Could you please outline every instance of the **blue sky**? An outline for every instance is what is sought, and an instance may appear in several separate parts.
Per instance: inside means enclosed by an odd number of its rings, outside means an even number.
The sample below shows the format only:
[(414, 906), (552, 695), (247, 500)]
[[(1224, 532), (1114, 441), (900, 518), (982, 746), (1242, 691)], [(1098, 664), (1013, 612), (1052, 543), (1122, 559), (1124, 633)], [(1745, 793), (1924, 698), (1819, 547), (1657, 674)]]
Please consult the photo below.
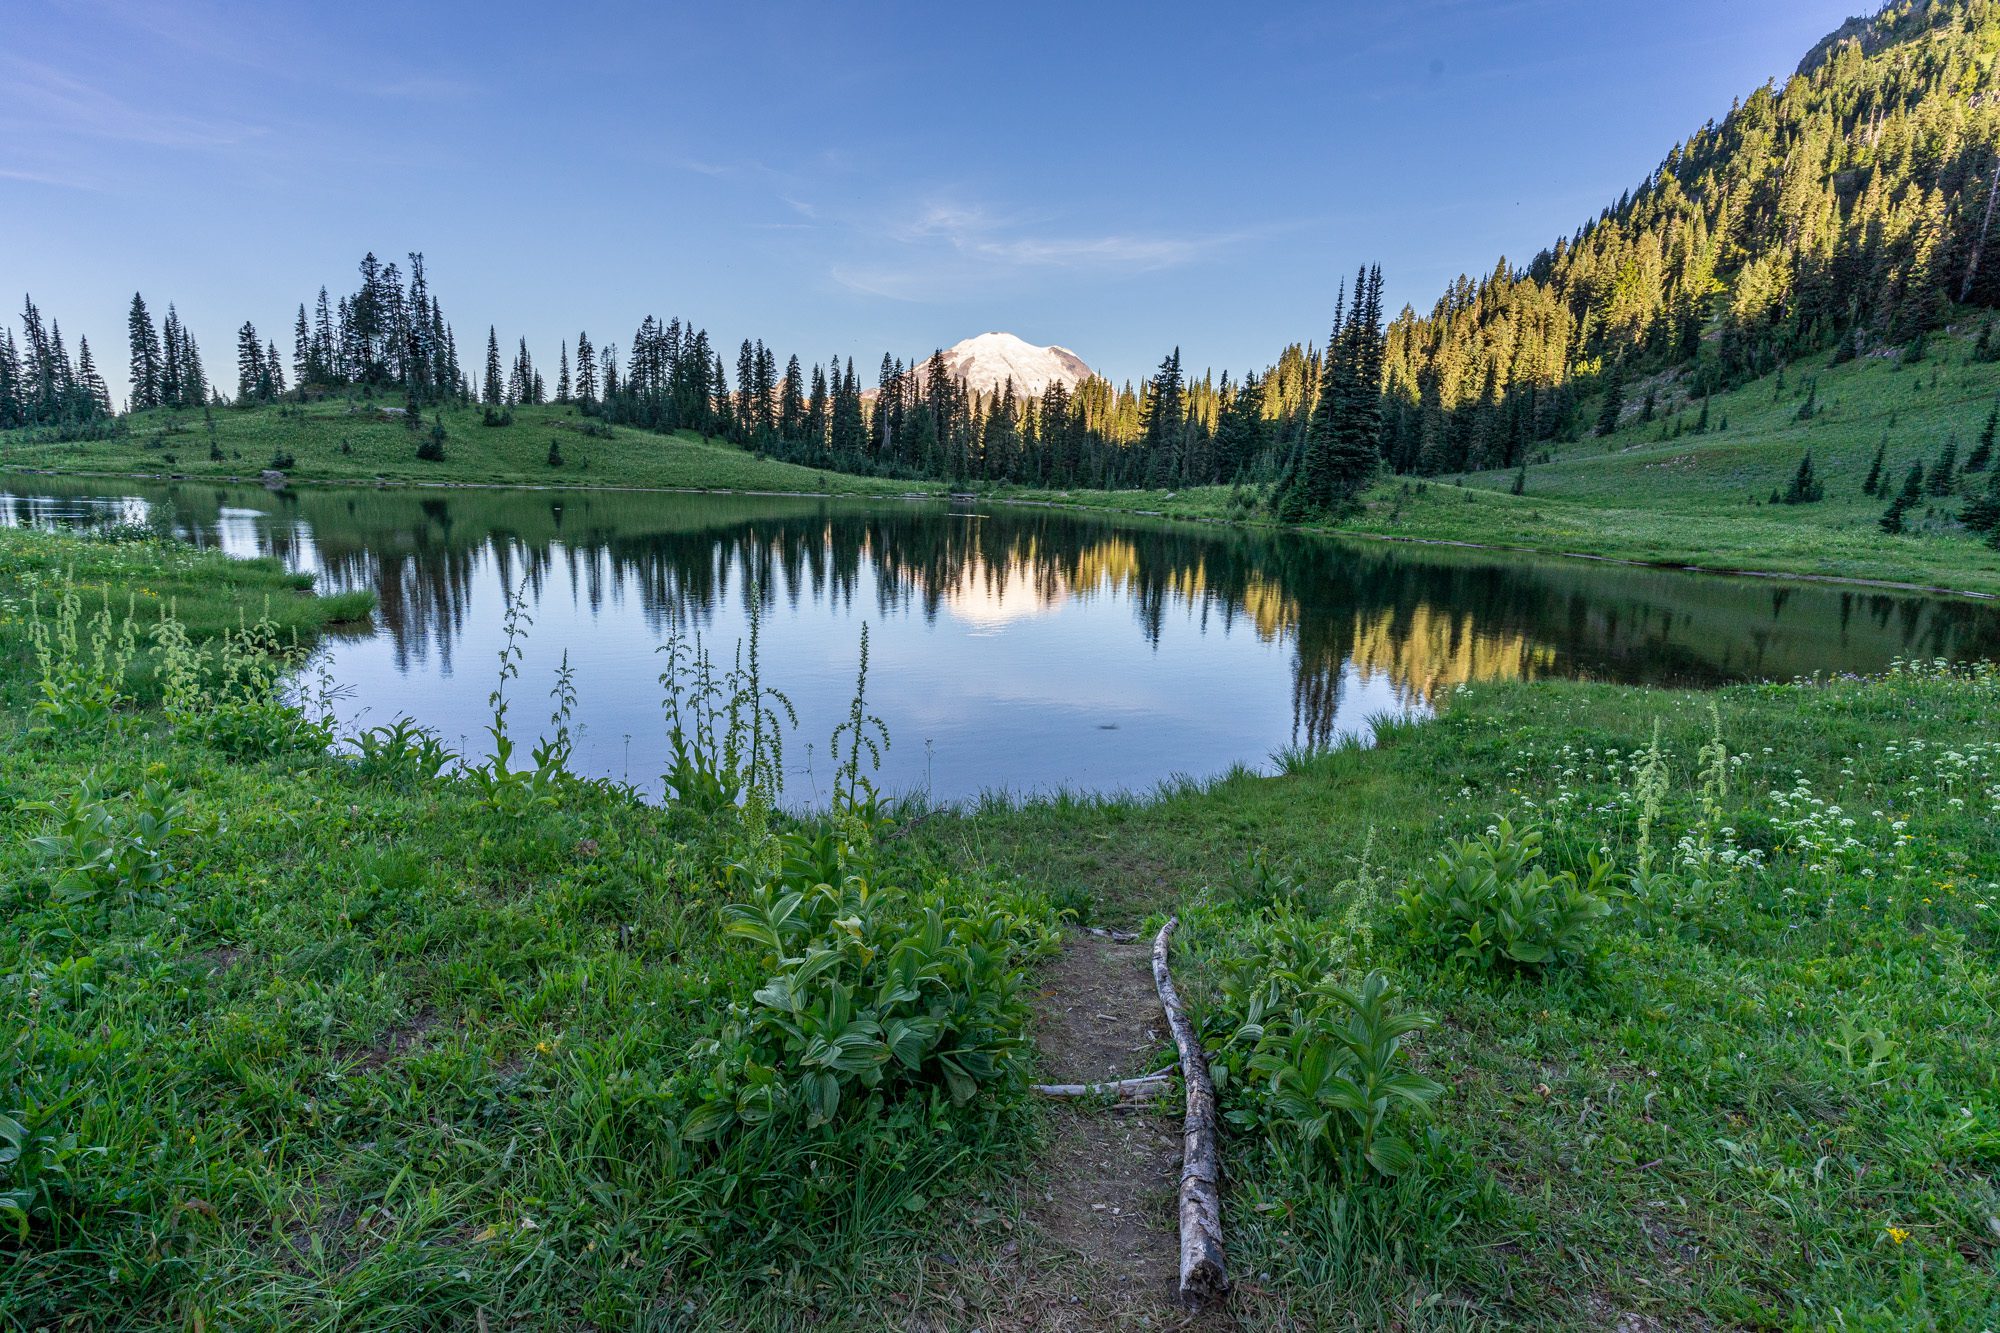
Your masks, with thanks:
[(1787, 75), (1807, 48), (1866, 0), (1431, 0), (1310, 4), (632, 5), (213, 4), (195, 0), (0, 0), (0, 321), (14, 324), (21, 291), (93, 347), (122, 397), (125, 307), (134, 289), (188, 318), (217, 377), (233, 383), (233, 330), (248, 317), (288, 353), (291, 313), (322, 284), (345, 291), (364, 249), (388, 259), (419, 249), (465, 350), (493, 323), (548, 362), (579, 327), (623, 345), (644, 314), (690, 316), (729, 347), (749, 335), (808, 361), (851, 352), (869, 381), (884, 349), (908, 357), (991, 328), (1070, 346), (1114, 379), (1142, 376), (1174, 344), (1193, 367), (1264, 365), (1286, 341), (1323, 338), (1339, 281), (1363, 261), (1383, 264), (1391, 303), (1427, 307), (1453, 275), (1530, 255), (1638, 183), (1672, 144), (1768, 77)]

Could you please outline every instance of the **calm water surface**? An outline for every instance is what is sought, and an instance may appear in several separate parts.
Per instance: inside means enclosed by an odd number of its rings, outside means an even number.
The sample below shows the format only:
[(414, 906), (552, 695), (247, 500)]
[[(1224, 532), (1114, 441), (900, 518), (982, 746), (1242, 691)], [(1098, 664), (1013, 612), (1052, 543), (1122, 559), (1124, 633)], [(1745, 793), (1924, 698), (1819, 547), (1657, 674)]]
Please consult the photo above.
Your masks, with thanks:
[(1274, 750), (1369, 733), (1372, 718), (1420, 713), (1457, 683), (1496, 678), (1578, 677), (1689, 685), (1882, 668), (1897, 656), (2000, 657), (2000, 609), (1989, 603), (1457, 551), (1088, 517), (1059, 511), (703, 494), (232, 487), (19, 477), (0, 480), (0, 524), (77, 524), (166, 513), (189, 539), (319, 573), (323, 589), (374, 588), (380, 604), (371, 628), (334, 638), (325, 652), (346, 722), (364, 727), (409, 714), (457, 744), (483, 744), (507, 589), (524, 588), (533, 623), (511, 714), (521, 734), (550, 712), (544, 697), (567, 650), (581, 696), (577, 767), (657, 790), (663, 744), (656, 649), (674, 629), (698, 633), (725, 659), (746, 632), (751, 588), (761, 595), (766, 678), (789, 694), (801, 724), (787, 747), (788, 800), (810, 801), (828, 787), (827, 739), (851, 697), (861, 625), (871, 626), (870, 703), (892, 733), (881, 785), (955, 800), (987, 791), (1144, 790), (1175, 776), (1209, 777), (1238, 764), (1267, 770)]

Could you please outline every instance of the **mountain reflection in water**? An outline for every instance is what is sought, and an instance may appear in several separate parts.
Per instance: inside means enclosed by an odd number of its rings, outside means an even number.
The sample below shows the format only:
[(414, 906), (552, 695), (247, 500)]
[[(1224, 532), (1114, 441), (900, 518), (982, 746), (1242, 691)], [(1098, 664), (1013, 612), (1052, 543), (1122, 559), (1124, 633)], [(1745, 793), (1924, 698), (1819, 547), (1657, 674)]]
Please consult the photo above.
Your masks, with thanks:
[(341, 711), (364, 726), (407, 712), (456, 741), (482, 739), (506, 589), (525, 588), (534, 622), (514, 717), (528, 717), (566, 649), (582, 690), (579, 766), (653, 788), (661, 745), (654, 649), (673, 629), (698, 632), (724, 658), (747, 627), (750, 588), (762, 597), (766, 675), (799, 707), (800, 737), (787, 753), (795, 799), (809, 800), (826, 785), (825, 741), (851, 694), (860, 621), (873, 625), (870, 702), (891, 727), (884, 786), (954, 799), (987, 790), (1142, 789), (1180, 773), (1207, 777), (1237, 763), (1265, 767), (1273, 750), (1367, 734), (1372, 717), (1420, 712), (1461, 682), (1559, 676), (1688, 685), (1882, 668), (1895, 658), (2000, 656), (2000, 608), (1963, 600), (1371, 542), (1346, 542), (1015, 507), (973, 512), (932, 503), (839, 502), (796, 497), (579, 491), (236, 488), (14, 477), (0, 494), (0, 523), (81, 523), (162, 513), (187, 538), (320, 572), (324, 589), (373, 587), (380, 601), (372, 633), (332, 641), (328, 666), (349, 692)]

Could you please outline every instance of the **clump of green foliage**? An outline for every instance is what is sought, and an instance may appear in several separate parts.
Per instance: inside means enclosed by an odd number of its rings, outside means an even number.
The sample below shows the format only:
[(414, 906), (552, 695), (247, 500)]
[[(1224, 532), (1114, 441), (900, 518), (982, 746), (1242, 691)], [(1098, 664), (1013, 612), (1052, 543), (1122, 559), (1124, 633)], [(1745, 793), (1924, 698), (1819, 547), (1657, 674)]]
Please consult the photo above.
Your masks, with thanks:
[(1363, 1165), (1384, 1176), (1397, 1176), (1415, 1164), (1415, 1152), (1397, 1126), (1426, 1109), (1443, 1093), (1443, 1086), (1411, 1068), (1403, 1039), (1432, 1025), (1423, 1014), (1398, 1009), (1396, 988), (1384, 974), (1371, 970), (1356, 989), (1344, 987), (1325, 977), (1294, 990), (1286, 978), (1272, 977), (1273, 989), (1251, 999), (1247, 1021), (1234, 1039), (1252, 1043), (1245, 1070), (1250, 1080), (1250, 1095), (1236, 1098), (1227, 1118), (1234, 1124), (1303, 1149), (1307, 1157), (1336, 1162), (1351, 1174)]
[(746, 999), (734, 1003), (706, 1061), (702, 1099), (681, 1124), (685, 1137), (707, 1141), (801, 1111), (809, 1128), (826, 1124), (860, 1100), (875, 1104), (913, 1091), (938, 1090), (954, 1105), (969, 1102), (984, 1084), (1021, 1082), (1029, 1010), (1024, 992), (1024, 963), (1054, 946), (1053, 927), (1025, 901), (1005, 892), (972, 901), (934, 890), (913, 892), (885, 882), (870, 841), (851, 825), (839, 831), (793, 832), (779, 836), (772, 869), (737, 871), (748, 894), (722, 911), (724, 932), (753, 946), (762, 981)]
[(1540, 862), (1543, 852), (1542, 834), (1534, 828), (1517, 829), (1504, 817), (1484, 833), (1448, 846), (1401, 894), (1402, 915), (1411, 941), (1417, 947), (1465, 961), (1482, 970), (1543, 967), (1588, 956), (1592, 927), (1611, 911), (1606, 895), (1612, 871), (1608, 862), (1592, 852), (1583, 878), (1568, 870), (1551, 875)]

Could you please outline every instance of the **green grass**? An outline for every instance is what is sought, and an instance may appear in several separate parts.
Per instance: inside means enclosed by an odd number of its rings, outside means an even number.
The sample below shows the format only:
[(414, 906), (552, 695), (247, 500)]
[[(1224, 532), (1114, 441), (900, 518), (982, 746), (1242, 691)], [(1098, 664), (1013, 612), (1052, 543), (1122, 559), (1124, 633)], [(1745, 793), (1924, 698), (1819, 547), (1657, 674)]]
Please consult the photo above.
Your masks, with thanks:
[[(774, 857), (820, 861), (845, 837), (839, 872), (934, 891), (953, 912), (998, 904), (1037, 941), (1051, 901), (1119, 925), (1181, 913), (1175, 965), (1225, 1077), (1227, 1218), (1239, 1317), (1250, 1327), (1604, 1328), (1626, 1314), (1755, 1328), (1980, 1328), (2000, 1320), (2000, 1082), (1991, 1053), (2000, 1042), (2000, 678), (1987, 668), (1686, 693), (1556, 682), (1460, 688), (1433, 722), (1383, 727), (1380, 747), (1287, 756), (1284, 776), (1169, 787), (1149, 800), (1056, 799), (941, 813), (879, 842), (849, 820), (715, 817), (569, 778), (497, 804), (480, 781), (326, 753), (309, 734), (232, 731), (230, 710), (170, 717), (140, 689), (111, 722), (36, 729), (28, 619), (67, 584), (149, 621), (169, 601), (198, 638), (263, 614), (306, 636), (341, 614), (277, 568), (163, 544), (0, 531), (0, 917), (0, 1113), (34, 1131), (27, 1158), (0, 1162), (0, 1326), (389, 1328), (637, 1326), (879, 1327), (884, 1305), (949, 1327), (1023, 1302), (1015, 1285), (1043, 1280), (999, 1254), (996, 1228), (1030, 1187), (1035, 1118), (1013, 1072), (961, 1107), (931, 1089), (853, 1100), (831, 1124), (783, 1123), (706, 1148), (677, 1132), (735, 1069), (731, 1014), (768, 975), (756, 945), (724, 935), (719, 914)], [(1248, 1068), (1245, 996), (1280, 959), (1345, 981), (1380, 970), (1439, 1023), (1414, 1044), (1416, 1066), (1447, 1088), (1432, 1117), (1407, 1124), (1417, 1160), (1393, 1182), (1312, 1147)], [(1542, 971), (1491, 974), (1425, 950), (1404, 930), (1395, 895), (1443, 846), (1504, 816), (1541, 826), (1555, 870), (1607, 854), (1619, 893), (1585, 955)], [(180, 803), (148, 872), (93, 898), (75, 855), (73, 799), (88, 787), (125, 838), (166, 798)], [(1667, 777), (1650, 816), (1640, 755), (1658, 734)], [(1727, 773), (1727, 793), (1705, 808), (1702, 771)]]
[[(1259, 1276), (1238, 1303), (1251, 1325), (1611, 1328), (1625, 1312), (1679, 1326), (1694, 1311), (1715, 1327), (1975, 1329), (2000, 1319), (2000, 1081), (1991, 1055), (2000, 1030), (2000, 675), (1902, 671), (1885, 679), (1732, 688), (1709, 696), (1573, 683), (1463, 688), (1435, 722), (1384, 728), (1380, 748), (1295, 757), (1282, 778), (1241, 776), (1140, 801), (993, 804), (959, 822), (926, 826), (939, 853), (1088, 898), (1107, 921), (1182, 913), (1181, 968), (1212, 1052), (1240, 1061), (1243, 1001), (1222, 985), (1292, 936), (1341, 977), (1382, 969), (1439, 1025), (1420, 1041), (1418, 1065), (1447, 1088), (1433, 1121), (1413, 1123), (1419, 1162), (1396, 1181), (1301, 1151), (1290, 1124), (1250, 1084), (1225, 1086), (1224, 1103), (1265, 1122), (1225, 1137), (1232, 1263)], [(1492, 974), (1422, 951), (1405, 934), (1395, 892), (1446, 844), (1504, 816), (1542, 827), (1556, 867), (1581, 869), (1590, 851), (1607, 852), (1622, 890), (1589, 958), (1542, 973)], [(1636, 771), (1657, 725), (1669, 769), (1652, 877), (1633, 886), (1641, 809)], [(1711, 821), (1698, 804), (1713, 703), (1728, 750), (1728, 793)]]
[[(295, 459), (288, 474), (298, 481), (384, 481), (403, 484), (553, 485), (567, 487), (699, 488), (865, 495), (896, 495), (939, 490), (935, 485), (850, 476), (764, 459), (725, 443), (686, 433), (668, 435), (627, 427), (607, 427), (567, 406), (514, 407), (511, 425), (485, 426), (480, 408), (444, 409), (445, 458), (434, 463), (417, 459), (416, 448), (429, 433), (431, 417), (415, 432), (389, 400), (366, 401), (337, 398), (301, 405), (196, 411), (155, 410), (131, 415), (126, 433), (104, 440), (56, 442), (27, 430), (0, 435), (0, 467), (255, 480), (280, 451)], [(550, 441), (557, 441), (564, 465), (548, 465)], [(210, 422), (222, 459), (211, 459)], [(608, 437), (585, 433), (608, 429)]]

